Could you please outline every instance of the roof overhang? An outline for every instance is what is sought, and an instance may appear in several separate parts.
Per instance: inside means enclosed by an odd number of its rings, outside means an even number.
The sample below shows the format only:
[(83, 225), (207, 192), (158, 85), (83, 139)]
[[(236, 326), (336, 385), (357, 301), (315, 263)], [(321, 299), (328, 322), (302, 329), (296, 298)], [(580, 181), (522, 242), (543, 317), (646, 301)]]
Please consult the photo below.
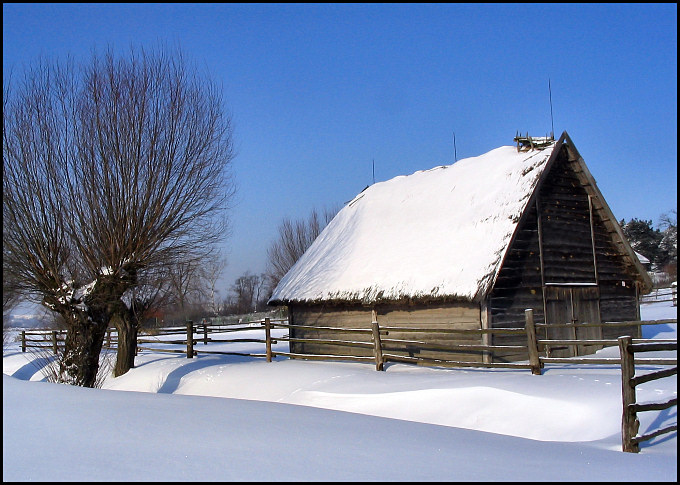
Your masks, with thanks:
[(576, 175), (587, 183), (585, 185), (586, 192), (591, 196), (593, 204), (593, 208), (598, 214), (611, 235), (615, 245), (627, 258), (628, 264), (634, 268), (634, 272), (639, 275), (638, 283), (639, 281), (643, 293), (651, 291), (653, 284), (649, 275), (646, 270), (637, 257), (634, 250), (625, 236), (621, 227), (611, 210), (599, 189), (595, 180), (575, 146), (565, 130), (562, 136), (565, 140), (567, 149), (570, 155), (569, 160), (577, 164), (580, 170)]

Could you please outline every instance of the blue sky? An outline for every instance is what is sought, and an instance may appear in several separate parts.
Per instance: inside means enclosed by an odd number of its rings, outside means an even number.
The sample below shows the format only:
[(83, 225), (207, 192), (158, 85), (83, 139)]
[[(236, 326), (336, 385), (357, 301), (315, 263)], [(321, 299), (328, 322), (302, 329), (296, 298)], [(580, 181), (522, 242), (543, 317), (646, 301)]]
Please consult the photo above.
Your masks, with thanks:
[(85, 59), (93, 49), (176, 44), (223, 86), (227, 109), (233, 114), (238, 155), (232, 167), (240, 190), (232, 212), (233, 234), (224, 245), (229, 262), (224, 278), (225, 288), (247, 270), (257, 274), (265, 270), (267, 250), (283, 217), (305, 218), (313, 208), (340, 206), (372, 182), (373, 160), (376, 182), (454, 161), (453, 132), (458, 159), (479, 155), (499, 146), (512, 144), (516, 131), (542, 136), (552, 131), (548, 83), (550, 79), (555, 135), (568, 131), (616, 217), (658, 220), (661, 214), (677, 208), (677, 4), (634, 5), (524, 4), (467, 5), (463, 4), (167, 4), (4, 4), (3, 9), (3, 77), (41, 55)]

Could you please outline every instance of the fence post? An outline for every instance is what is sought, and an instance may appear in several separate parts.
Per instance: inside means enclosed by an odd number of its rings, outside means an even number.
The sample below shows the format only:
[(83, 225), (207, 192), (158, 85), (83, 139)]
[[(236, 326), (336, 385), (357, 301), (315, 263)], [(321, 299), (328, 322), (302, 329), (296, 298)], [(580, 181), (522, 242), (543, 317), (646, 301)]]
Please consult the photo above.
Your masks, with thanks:
[(384, 371), (384, 364), (382, 352), (381, 337), (380, 339), (379, 327), (377, 319), (377, 312), (374, 310), (372, 310), (372, 332), (374, 344), (374, 354), (376, 366), (376, 371)]
[(54, 330), (52, 332), (52, 341), (53, 351), (55, 356), (58, 355), (57, 336), (57, 332), (58, 331)]
[(188, 322), (187, 320), (187, 358), (193, 358), (194, 353), (193, 348), (193, 333), (194, 335), (193, 321), (189, 320)]
[(106, 345), (109, 350), (111, 349), (111, 327), (107, 327), (107, 343)]
[(541, 375), (541, 365), (538, 350), (538, 348), (533, 313), (533, 309), (525, 309), (525, 328), (527, 336), (527, 343), (529, 360), (532, 374), (535, 375)]
[(208, 334), (207, 325), (205, 319), (203, 319), (203, 335), (204, 345), (207, 345), (208, 343)]
[(265, 318), (264, 321), (265, 332), (266, 348), (266, 358), (267, 362), (272, 362), (271, 335), (270, 318)]
[(21, 346), (22, 352), (26, 352), (26, 332), (27, 331), (23, 330), (21, 332)]
[(631, 452), (635, 453), (639, 452), (639, 444), (632, 441), (637, 434), (640, 424), (636, 414), (631, 405), (636, 403), (636, 395), (635, 386), (630, 383), (635, 374), (634, 363), (634, 355), (629, 347), (632, 343), (632, 337), (628, 336), (623, 336), (618, 338), (620, 352), (621, 366), (622, 392), (623, 407), (622, 420), (622, 448), (624, 452)]

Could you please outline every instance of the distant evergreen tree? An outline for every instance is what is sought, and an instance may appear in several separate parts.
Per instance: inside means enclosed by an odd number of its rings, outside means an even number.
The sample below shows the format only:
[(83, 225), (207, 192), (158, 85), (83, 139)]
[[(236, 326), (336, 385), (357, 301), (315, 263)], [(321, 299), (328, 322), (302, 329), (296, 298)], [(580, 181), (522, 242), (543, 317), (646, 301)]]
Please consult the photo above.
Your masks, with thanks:
[(634, 218), (627, 222), (623, 219), (619, 222), (623, 231), (634, 250), (648, 258), (652, 264), (653, 270), (667, 272), (673, 279), (677, 273), (677, 211), (673, 210), (661, 216), (659, 228), (653, 228), (651, 220), (642, 220)]
[(651, 220), (642, 220), (634, 218), (630, 221), (626, 223), (624, 219), (621, 220), (620, 224), (624, 233), (634, 250), (648, 258), (653, 265), (658, 265), (661, 256), (659, 246), (663, 238), (663, 234), (658, 229), (654, 229)]

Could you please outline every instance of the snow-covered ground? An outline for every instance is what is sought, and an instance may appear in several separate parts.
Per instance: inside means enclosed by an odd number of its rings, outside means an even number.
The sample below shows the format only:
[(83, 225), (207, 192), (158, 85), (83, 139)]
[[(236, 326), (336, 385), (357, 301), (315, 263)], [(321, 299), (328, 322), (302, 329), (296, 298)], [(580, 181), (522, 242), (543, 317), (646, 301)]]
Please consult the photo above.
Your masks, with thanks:
[[(429, 368), (387, 363), (385, 372), (377, 372), (372, 364), (289, 360), (278, 357), (272, 364), (257, 358), (202, 354), (192, 360), (178, 354), (143, 352), (136, 358), (136, 367), (120, 378), (107, 378), (102, 389), (86, 389), (40, 382), (44, 378), (30, 353), (22, 353), (15, 342), (3, 351), (3, 481), (167, 481), (264, 481), (396, 481), (677, 481), (677, 432), (642, 443), (640, 454), (622, 453), (620, 440), (621, 410), (620, 368), (608, 365), (546, 365), (542, 376), (533, 376), (528, 370)], [(637, 394), (638, 402), (664, 401), (677, 396), (677, 380), (676, 376), (640, 385)], [(677, 422), (677, 407), (640, 414), (640, 434)], [(642, 319), (677, 318), (677, 308), (664, 302), (642, 305)], [(644, 337), (677, 338), (677, 324), (644, 327)], [(618, 348), (604, 348), (598, 355), (617, 356)], [(235, 345), (210, 343), (207, 349), (216, 350)], [(237, 344), (260, 352), (261, 344)], [(653, 370), (655, 366), (638, 366), (638, 374)]]

